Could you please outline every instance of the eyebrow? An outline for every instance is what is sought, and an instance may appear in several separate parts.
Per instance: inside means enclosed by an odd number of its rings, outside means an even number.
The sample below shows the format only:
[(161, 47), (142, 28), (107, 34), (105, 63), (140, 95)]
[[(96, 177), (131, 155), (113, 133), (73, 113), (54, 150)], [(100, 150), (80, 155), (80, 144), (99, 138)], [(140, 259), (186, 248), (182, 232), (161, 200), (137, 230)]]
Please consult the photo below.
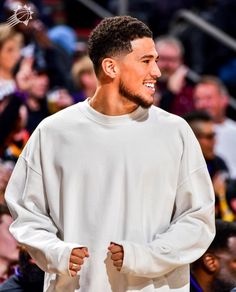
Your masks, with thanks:
[(150, 54), (151, 55), (145, 55), (140, 58), (140, 60), (148, 58), (153, 59), (153, 58), (157, 61), (159, 59), (159, 55), (157, 55), (156, 59), (155, 56)]

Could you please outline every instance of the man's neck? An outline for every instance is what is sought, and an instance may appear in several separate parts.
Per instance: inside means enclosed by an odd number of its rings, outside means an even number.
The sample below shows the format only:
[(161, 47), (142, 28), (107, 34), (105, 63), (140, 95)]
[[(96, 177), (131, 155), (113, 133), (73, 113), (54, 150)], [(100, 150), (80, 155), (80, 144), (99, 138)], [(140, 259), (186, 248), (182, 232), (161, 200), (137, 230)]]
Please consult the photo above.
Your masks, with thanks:
[(105, 115), (114, 116), (123, 115), (128, 114), (134, 111), (138, 106), (137, 104), (128, 100), (124, 97), (110, 89), (109, 87), (105, 85), (97, 89), (96, 93), (95, 94), (89, 101), (90, 106), (96, 110), (97, 111)]

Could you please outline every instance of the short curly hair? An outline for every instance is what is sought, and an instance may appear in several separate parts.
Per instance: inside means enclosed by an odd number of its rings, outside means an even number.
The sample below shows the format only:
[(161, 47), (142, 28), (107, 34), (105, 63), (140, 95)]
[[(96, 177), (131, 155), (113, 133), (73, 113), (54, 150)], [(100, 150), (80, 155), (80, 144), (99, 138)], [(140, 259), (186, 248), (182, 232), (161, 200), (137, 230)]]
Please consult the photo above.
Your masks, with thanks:
[(104, 58), (109, 57), (115, 56), (121, 53), (132, 52), (131, 41), (143, 37), (153, 38), (151, 30), (142, 22), (136, 18), (129, 16), (117, 16), (106, 18), (99, 23), (95, 28), (90, 35), (88, 42), (88, 52), (91, 59), (93, 63), (96, 74), (98, 74), (101, 63)]

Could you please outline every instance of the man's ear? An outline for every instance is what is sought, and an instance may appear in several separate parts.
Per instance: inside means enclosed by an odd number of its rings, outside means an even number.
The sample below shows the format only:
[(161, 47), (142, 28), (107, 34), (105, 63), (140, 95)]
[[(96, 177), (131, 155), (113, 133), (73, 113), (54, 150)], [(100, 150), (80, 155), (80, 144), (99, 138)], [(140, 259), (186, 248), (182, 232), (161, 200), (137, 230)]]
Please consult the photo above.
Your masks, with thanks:
[(111, 58), (107, 58), (103, 59), (103, 60), (101, 65), (104, 73), (104, 74), (109, 77), (113, 79), (117, 76), (118, 68), (117, 64), (115, 60)]
[(218, 258), (212, 253), (205, 253), (202, 258), (203, 263), (206, 270), (211, 273), (215, 273), (219, 268), (220, 263), (219, 262)]

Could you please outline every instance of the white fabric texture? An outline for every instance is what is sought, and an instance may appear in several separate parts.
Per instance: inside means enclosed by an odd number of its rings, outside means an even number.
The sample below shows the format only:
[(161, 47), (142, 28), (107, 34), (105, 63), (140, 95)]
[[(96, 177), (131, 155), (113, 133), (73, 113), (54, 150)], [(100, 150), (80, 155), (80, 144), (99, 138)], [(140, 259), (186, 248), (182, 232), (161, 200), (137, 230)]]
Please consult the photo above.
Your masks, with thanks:
[[(95, 111), (86, 101), (72, 106), (53, 115), (42, 122), (32, 135), (21, 155), (14, 170), (6, 191), (6, 200), (14, 218), (11, 231), (18, 241), (26, 246), (41, 268), (46, 271), (44, 291), (62, 292), (123, 292), (134, 291), (151, 292), (164, 291), (180, 292), (189, 291), (189, 264), (201, 256), (205, 251), (214, 237), (214, 194), (206, 166), (198, 143), (190, 128), (184, 120), (153, 106), (149, 109), (139, 108), (130, 114), (119, 116), (107, 116)], [(69, 257), (72, 248), (87, 245), (90, 256), (85, 262), (77, 277), (71, 279), (68, 268)], [(124, 246), (124, 260), (121, 273), (113, 267), (107, 248), (112, 241)]]
[(226, 119), (223, 123), (215, 125), (216, 134), (216, 145), (215, 150), (217, 155), (221, 157), (225, 162), (228, 168), (229, 168), (230, 176), (231, 178), (236, 179), (236, 122), (230, 119)]

